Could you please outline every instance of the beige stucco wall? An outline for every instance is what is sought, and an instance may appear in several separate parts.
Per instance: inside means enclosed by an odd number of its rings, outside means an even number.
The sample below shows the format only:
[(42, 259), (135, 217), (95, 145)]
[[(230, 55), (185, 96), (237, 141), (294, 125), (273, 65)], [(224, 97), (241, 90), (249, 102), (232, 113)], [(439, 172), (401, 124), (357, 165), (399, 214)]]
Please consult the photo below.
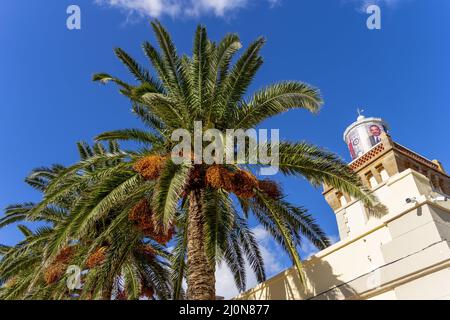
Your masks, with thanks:
[[(291, 268), (237, 297), (237, 299), (402, 299), (449, 299), (450, 295), (450, 202), (435, 203), (430, 199), (433, 195), (428, 178), (412, 170), (407, 170), (392, 177), (373, 191), (389, 209), (389, 213), (381, 218), (367, 216), (359, 201), (353, 201), (336, 213), (346, 225), (340, 228), (347, 230), (346, 238), (313, 256), (304, 263), (304, 270), (307, 280), (305, 285), (300, 284), (296, 270)], [(404, 201), (409, 197), (416, 197), (417, 202), (408, 204)]]

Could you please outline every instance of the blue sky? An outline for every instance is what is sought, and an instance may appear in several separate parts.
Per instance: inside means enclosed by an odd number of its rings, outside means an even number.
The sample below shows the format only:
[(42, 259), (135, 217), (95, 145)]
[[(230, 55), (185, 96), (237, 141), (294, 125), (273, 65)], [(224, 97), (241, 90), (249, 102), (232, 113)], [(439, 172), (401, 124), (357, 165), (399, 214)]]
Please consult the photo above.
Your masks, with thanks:
[[(450, 169), (450, 133), (448, 129), (450, 92), (450, 2), (441, 0), (223, 0), (72, 0), (44, 1), (15, 0), (3, 3), (0, 12), (0, 140), (2, 179), (0, 186), (0, 208), (12, 203), (39, 200), (39, 195), (22, 182), (33, 167), (55, 163), (70, 164), (77, 160), (75, 142), (81, 140), (92, 141), (93, 136), (107, 130), (141, 126), (131, 114), (127, 100), (118, 94), (114, 86), (101, 86), (91, 82), (92, 73), (104, 71), (126, 79), (129, 75), (112, 53), (112, 48), (120, 46), (142, 62), (146, 61), (139, 47), (144, 40), (155, 41), (147, 21), (157, 15), (172, 34), (180, 52), (190, 52), (193, 32), (197, 23), (206, 24), (211, 38), (218, 39), (228, 32), (239, 32), (244, 46), (260, 35), (267, 37), (267, 44), (263, 51), (265, 62), (251, 90), (282, 80), (302, 80), (320, 88), (326, 103), (320, 115), (311, 115), (304, 111), (293, 111), (266, 122), (264, 128), (281, 128), (281, 137), (288, 140), (307, 140), (337, 153), (349, 161), (349, 156), (342, 138), (343, 131), (356, 117), (356, 107), (364, 107), (366, 115), (383, 117), (390, 125), (392, 138), (431, 159), (438, 158)], [(331, 237), (337, 238), (337, 230), (333, 213), (321, 195), (321, 190), (310, 187), (304, 180), (280, 178), (291, 201), (308, 208)], [(266, 249), (270, 275), (289, 265), (289, 261), (275, 249), (262, 230), (255, 229)], [(367, 14), (361, 8), (370, 3), (378, 3), (382, 9), (382, 29), (373, 31), (366, 29)], [(80, 5), (82, 12), (82, 30), (69, 31), (66, 27), (66, 8), (71, 4)], [(0, 243), (12, 244), (21, 239), (13, 227), (0, 230)], [(231, 292), (226, 281), (222, 281), (220, 292)], [(304, 254), (309, 254), (310, 248), (305, 248)]]

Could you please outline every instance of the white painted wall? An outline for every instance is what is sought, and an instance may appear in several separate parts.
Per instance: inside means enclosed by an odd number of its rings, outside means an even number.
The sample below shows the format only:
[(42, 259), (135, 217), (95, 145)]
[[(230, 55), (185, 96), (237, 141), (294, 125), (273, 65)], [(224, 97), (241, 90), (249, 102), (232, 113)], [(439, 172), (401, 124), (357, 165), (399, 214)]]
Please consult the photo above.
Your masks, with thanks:
[[(433, 194), (428, 179), (415, 171), (407, 170), (390, 178), (375, 190), (376, 196), (389, 208), (389, 213), (381, 218), (367, 217), (364, 208), (359, 201), (350, 202), (346, 207), (336, 212), (340, 226), (339, 230), (346, 230), (345, 239), (318, 253), (305, 262), (304, 269), (308, 283), (302, 285), (294, 268), (285, 271), (241, 295), (236, 299), (450, 299), (450, 202), (434, 203), (429, 199)], [(409, 197), (417, 197), (417, 203), (406, 204), (405, 199)]]

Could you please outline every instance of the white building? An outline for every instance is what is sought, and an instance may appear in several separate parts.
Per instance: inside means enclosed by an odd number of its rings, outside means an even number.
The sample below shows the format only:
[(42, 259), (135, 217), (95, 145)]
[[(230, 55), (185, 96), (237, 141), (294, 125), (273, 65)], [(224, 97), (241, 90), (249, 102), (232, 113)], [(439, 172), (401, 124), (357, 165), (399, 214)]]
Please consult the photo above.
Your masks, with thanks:
[(388, 209), (388, 213), (381, 217), (372, 216), (362, 203), (329, 187), (324, 187), (324, 196), (336, 215), (340, 237), (340, 241), (313, 256), (303, 263), (307, 281), (305, 285), (300, 284), (296, 270), (292, 267), (241, 295), (235, 299), (274, 299), (278, 300), (293, 299), (450, 299), (450, 201), (445, 199), (450, 193), (450, 178), (437, 160), (431, 161), (412, 151), (396, 143), (389, 137), (385, 123), (381, 119), (360, 117), (345, 131), (344, 140), (348, 144), (354, 160), (348, 165), (359, 174), (365, 184)]

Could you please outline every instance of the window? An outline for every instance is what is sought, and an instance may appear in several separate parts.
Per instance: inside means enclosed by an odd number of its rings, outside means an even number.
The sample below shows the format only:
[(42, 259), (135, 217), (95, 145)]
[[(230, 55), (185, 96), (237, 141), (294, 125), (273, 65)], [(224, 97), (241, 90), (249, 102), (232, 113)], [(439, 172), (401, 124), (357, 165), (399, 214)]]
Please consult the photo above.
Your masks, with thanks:
[(346, 197), (340, 192), (336, 194), (338, 200), (341, 207), (343, 207), (348, 204)]
[(379, 174), (380, 174), (381, 178), (382, 181), (384, 182), (388, 180), (389, 179), (389, 175), (385, 168), (384, 169), (383, 165), (378, 165), (376, 169)]
[(339, 199), (340, 203), (342, 207), (346, 205), (347, 205), (348, 202), (347, 201), (344, 195), (341, 195)]
[(378, 184), (373, 174), (371, 173), (373, 172), (369, 172), (365, 174), (366, 178), (366, 180), (368, 183), (370, 188), (375, 188)]

